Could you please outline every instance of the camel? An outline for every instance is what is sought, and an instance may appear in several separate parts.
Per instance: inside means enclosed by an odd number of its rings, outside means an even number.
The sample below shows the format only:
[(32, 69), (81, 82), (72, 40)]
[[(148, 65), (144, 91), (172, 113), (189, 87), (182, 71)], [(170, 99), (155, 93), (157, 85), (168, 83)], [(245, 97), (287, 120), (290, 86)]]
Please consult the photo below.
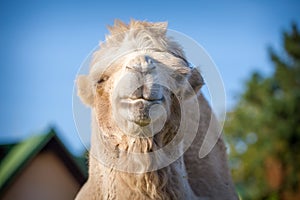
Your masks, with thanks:
[(227, 162), (226, 149), (222, 137), (218, 138), (216, 144), (206, 157), (199, 159), (199, 152), (206, 133), (217, 135), (218, 128), (209, 128), (210, 121), (217, 121), (210, 107), (201, 91), (204, 81), (198, 69), (190, 66), (180, 45), (167, 36), (167, 23), (162, 22), (156, 23), (131, 20), (129, 24), (116, 20), (114, 25), (108, 27), (110, 35), (106, 36), (106, 41), (100, 44), (100, 48), (93, 54), (89, 74), (78, 76), (76, 82), (79, 96), (83, 103), (91, 108), (92, 126), (91, 145), (89, 155), (89, 176), (87, 181), (78, 193), (76, 200), (128, 199), (133, 200), (164, 199), (218, 199), (231, 200), (238, 199), (234, 187)]

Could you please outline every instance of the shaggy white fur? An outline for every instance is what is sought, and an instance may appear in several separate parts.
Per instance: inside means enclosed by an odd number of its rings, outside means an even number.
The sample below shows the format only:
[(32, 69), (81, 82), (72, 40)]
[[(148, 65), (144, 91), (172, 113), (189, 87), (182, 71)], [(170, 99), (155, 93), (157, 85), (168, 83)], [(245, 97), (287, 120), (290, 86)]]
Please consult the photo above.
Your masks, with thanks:
[[(226, 150), (221, 137), (211, 152), (201, 160), (198, 155), (205, 133), (218, 136), (218, 127), (208, 129), (210, 122), (216, 122), (209, 105), (199, 90), (203, 84), (203, 80), (198, 70), (189, 67), (184, 54), (179, 44), (166, 36), (167, 23), (151, 23), (132, 20), (128, 25), (117, 20), (114, 26), (109, 27), (110, 35), (106, 37), (105, 43), (100, 44), (100, 49), (94, 55), (89, 74), (79, 76), (77, 80), (78, 94), (84, 103), (92, 108), (92, 129), (91, 148), (89, 156), (89, 179), (83, 187), (76, 198), (77, 200), (102, 199), (221, 199), (229, 200), (237, 199), (227, 163)], [(187, 131), (178, 136), (179, 128), (182, 122), (187, 127), (197, 126), (195, 138), (191, 145), (183, 155), (178, 157), (170, 165), (155, 169), (157, 162), (150, 154), (172, 143), (176, 137), (183, 140), (189, 132)], [(177, 145), (173, 151), (163, 152), (164, 156), (182, 155), (184, 149), (183, 145)], [(193, 111), (193, 106), (199, 107), (200, 113), (197, 120), (197, 111)], [(179, 110), (184, 103), (187, 112)], [(163, 127), (155, 129), (163, 121)], [(144, 157), (135, 157), (137, 153)], [(153, 105), (157, 106), (153, 112)]]

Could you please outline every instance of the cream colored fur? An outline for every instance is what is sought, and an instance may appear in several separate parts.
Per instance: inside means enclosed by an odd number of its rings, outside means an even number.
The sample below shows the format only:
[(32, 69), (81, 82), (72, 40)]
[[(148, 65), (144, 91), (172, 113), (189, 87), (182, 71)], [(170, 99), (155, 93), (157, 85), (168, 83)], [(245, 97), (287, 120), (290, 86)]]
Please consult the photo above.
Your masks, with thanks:
[[(216, 199), (233, 200), (237, 198), (228, 167), (225, 146), (221, 137), (211, 152), (203, 159), (199, 159), (199, 150), (206, 132), (217, 136), (217, 128), (208, 130), (211, 120), (215, 120), (211, 112), (210, 106), (199, 91), (204, 82), (198, 70), (188, 68), (183, 51), (180, 46), (166, 36), (167, 23), (155, 23), (131, 21), (128, 25), (116, 20), (114, 27), (109, 27), (110, 33), (105, 42), (100, 45), (100, 49), (94, 55), (89, 75), (85, 76), (79, 76), (77, 80), (78, 94), (84, 103), (92, 108), (92, 130), (91, 147), (89, 157), (89, 178), (76, 197), (77, 200), (124, 199), (137, 199)], [(167, 113), (156, 112), (160, 121), (166, 114), (167, 118), (165, 125), (159, 133), (152, 137), (142, 138), (133, 136), (132, 133), (139, 133), (142, 128), (135, 124), (122, 119), (118, 120), (125, 128), (121, 129), (119, 124), (114, 121), (114, 116), (118, 116), (121, 108), (117, 107), (113, 94), (119, 87), (119, 92), (130, 91), (135, 83), (140, 84), (136, 74), (127, 77), (133, 78), (128, 87), (116, 85), (123, 77), (129, 74), (123, 70), (132, 62), (144, 62), (143, 55), (148, 55), (152, 58), (159, 61), (155, 70), (155, 75), (149, 76), (151, 81), (147, 82), (152, 88), (155, 81), (162, 79), (167, 80), (172, 78), (178, 81), (174, 83), (169, 82), (169, 87), (184, 97), (187, 103), (197, 92), (200, 111), (200, 121), (196, 137), (192, 144), (184, 154), (168, 166), (157, 170), (145, 172), (152, 167), (153, 161), (146, 155), (144, 160), (131, 160), (138, 163), (137, 171), (142, 173), (129, 173), (116, 169), (113, 164), (111, 166), (103, 163), (100, 157), (111, 163), (116, 163), (128, 158), (129, 153), (148, 153), (169, 143), (174, 137), (180, 123), (180, 108), (179, 103), (167, 90), (163, 90), (165, 99), (164, 107)], [(188, 81), (195, 93), (188, 90), (185, 86), (182, 76)], [(196, 123), (192, 113), (191, 118), (186, 120), (189, 123)], [(132, 117), (136, 110), (133, 110), (127, 117)], [(178, 146), (177, 152), (183, 151), (182, 147)]]

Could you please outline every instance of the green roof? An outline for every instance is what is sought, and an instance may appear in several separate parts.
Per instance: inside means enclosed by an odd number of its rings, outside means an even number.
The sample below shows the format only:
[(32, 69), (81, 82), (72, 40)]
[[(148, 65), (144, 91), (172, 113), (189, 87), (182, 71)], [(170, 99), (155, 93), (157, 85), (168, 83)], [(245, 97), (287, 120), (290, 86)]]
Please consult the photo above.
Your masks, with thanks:
[(14, 146), (1, 162), (0, 165), (0, 189), (5, 186), (5, 184), (9, 182), (9, 181), (22, 167), (27, 161), (34, 157), (55, 134), (54, 131), (51, 131), (47, 134), (34, 136)]
[[(13, 179), (26, 165), (29, 162), (41, 151), (52, 138), (57, 138), (55, 132), (52, 128), (49, 133), (40, 135), (36, 135), (12, 147), (10, 151), (7, 154), (2, 160), (0, 164), (0, 191), (4, 189)], [(84, 170), (81, 166), (78, 166), (79, 163), (75, 161), (73, 157), (69, 156), (74, 161), (81, 172), (85, 175)], [(58, 138), (57, 142), (66, 150), (67, 154), (68, 152)]]

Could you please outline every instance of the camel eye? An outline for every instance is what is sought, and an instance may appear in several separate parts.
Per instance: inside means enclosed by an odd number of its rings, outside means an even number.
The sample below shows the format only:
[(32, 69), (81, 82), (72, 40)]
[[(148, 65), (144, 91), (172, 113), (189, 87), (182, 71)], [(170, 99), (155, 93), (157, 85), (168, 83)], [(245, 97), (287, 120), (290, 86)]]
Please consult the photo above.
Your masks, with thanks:
[(104, 77), (100, 77), (102, 78), (98, 80), (97, 83), (98, 84), (100, 84), (106, 81), (107, 79), (108, 81), (108, 77), (106, 76), (102, 76)]

